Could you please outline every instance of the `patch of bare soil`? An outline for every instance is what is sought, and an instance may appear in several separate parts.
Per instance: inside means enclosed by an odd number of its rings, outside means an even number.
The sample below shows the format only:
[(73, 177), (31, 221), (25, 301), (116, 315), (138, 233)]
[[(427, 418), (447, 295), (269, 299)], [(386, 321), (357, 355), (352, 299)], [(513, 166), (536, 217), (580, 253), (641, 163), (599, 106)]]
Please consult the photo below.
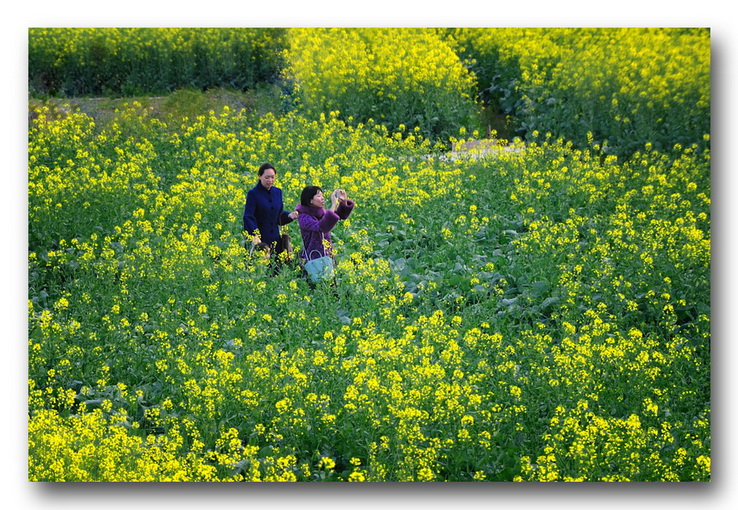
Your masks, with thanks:
[(447, 156), (450, 159), (470, 158), (477, 159), (489, 157), (497, 157), (500, 153), (509, 152), (520, 153), (524, 148), (521, 142), (510, 144), (505, 140), (493, 139), (486, 139), (472, 140), (456, 144)]

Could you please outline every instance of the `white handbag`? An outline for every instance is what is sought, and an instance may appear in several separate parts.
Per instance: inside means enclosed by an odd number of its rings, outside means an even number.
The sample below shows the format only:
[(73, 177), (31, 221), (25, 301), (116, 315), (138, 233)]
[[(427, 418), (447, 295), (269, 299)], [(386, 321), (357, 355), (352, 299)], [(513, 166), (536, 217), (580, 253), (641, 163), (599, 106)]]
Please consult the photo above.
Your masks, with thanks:
[[(334, 264), (333, 259), (329, 256), (323, 255), (317, 250), (312, 250), (307, 257), (308, 259), (304, 266), (311, 280), (315, 282), (333, 277), (334, 271)], [(317, 252), (318, 257), (314, 258), (310, 258)]]

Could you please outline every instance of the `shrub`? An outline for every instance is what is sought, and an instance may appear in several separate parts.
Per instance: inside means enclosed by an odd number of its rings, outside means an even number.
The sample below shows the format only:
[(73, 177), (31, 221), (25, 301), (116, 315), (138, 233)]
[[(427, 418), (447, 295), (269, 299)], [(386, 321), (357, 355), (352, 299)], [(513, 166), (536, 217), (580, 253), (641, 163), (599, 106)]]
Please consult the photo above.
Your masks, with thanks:
[(478, 78), (484, 97), (507, 115), (514, 117), (520, 135), (529, 136), (536, 131), (565, 137), (581, 147), (586, 146), (589, 132), (599, 144), (607, 142), (611, 154), (630, 155), (648, 143), (658, 150), (670, 150), (675, 143), (684, 146), (703, 142), (703, 135), (710, 132), (710, 29), (582, 28), (504, 29), (460, 29), (452, 32), (458, 42), (457, 49), (467, 60)]
[(131, 95), (164, 93), (182, 87), (204, 88), (219, 86), (242, 90), (255, 87), (257, 83), (274, 81), (282, 66), (280, 58), (284, 42), (284, 29), (266, 28), (29, 28), (29, 88), (31, 93), (70, 96), (117, 94)]
[(353, 29), (333, 28), (329, 29), (293, 29), (289, 31), (289, 47), (286, 58), (287, 64), (286, 75), (291, 82), (301, 107), (309, 115), (339, 111), (342, 118), (361, 124), (372, 118), (393, 131), (402, 125), (408, 128), (418, 127), (425, 137), (441, 137), (458, 132), (459, 126), (468, 126), (475, 111), (473, 96), (474, 81), (453, 50), (434, 30), (409, 28), (369, 28)]

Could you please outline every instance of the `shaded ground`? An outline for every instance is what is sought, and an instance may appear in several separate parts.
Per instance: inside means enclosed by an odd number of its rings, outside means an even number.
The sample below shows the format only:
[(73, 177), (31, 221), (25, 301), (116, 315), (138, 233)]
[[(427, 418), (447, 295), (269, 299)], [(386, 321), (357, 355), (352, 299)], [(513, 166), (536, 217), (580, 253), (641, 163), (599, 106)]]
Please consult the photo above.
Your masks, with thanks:
[(509, 143), (505, 140), (493, 138), (489, 139), (473, 140), (456, 144), (448, 155), (448, 159), (456, 159), (462, 157), (470, 157), (476, 159), (495, 156), (501, 152), (514, 152), (518, 153), (522, 151), (524, 147), (522, 143)]
[(165, 96), (152, 96), (113, 98), (29, 98), (29, 122), (37, 115), (37, 110), (44, 106), (50, 107), (53, 115), (64, 116), (74, 112), (86, 113), (98, 123), (103, 124), (115, 117), (117, 111), (135, 102), (148, 109), (151, 116), (166, 122), (177, 122), (186, 117), (192, 118), (206, 114), (209, 110), (220, 111), (225, 105), (236, 111), (244, 109), (262, 114), (279, 111), (281, 107), (280, 93), (278, 88), (266, 88), (261, 90), (241, 92), (224, 89), (213, 89), (203, 92), (192, 89), (182, 89)]
[[(278, 114), (283, 110), (281, 91), (276, 87), (267, 87), (259, 90), (242, 92), (223, 89), (211, 89), (203, 92), (195, 89), (180, 89), (166, 96), (153, 96), (110, 98), (89, 97), (85, 98), (29, 98), (28, 124), (38, 115), (38, 110), (45, 106), (49, 107), (51, 117), (63, 117), (75, 112), (87, 114), (99, 125), (103, 125), (115, 118), (117, 112), (136, 102), (140, 108), (147, 109), (150, 116), (161, 120), (168, 125), (176, 126), (185, 118), (193, 118), (206, 114), (212, 110), (217, 112), (226, 106), (236, 111), (245, 110), (262, 115), (271, 112)], [(485, 127), (486, 135), (484, 139), (456, 144), (445, 157), (451, 159), (467, 156), (475, 158), (492, 156), (502, 151), (519, 151), (521, 147), (508, 144), (507, 139), (510, 134), (508, 123), (504, 116), (493, 113), (488, 109), (484, 109), (480, 121)]]

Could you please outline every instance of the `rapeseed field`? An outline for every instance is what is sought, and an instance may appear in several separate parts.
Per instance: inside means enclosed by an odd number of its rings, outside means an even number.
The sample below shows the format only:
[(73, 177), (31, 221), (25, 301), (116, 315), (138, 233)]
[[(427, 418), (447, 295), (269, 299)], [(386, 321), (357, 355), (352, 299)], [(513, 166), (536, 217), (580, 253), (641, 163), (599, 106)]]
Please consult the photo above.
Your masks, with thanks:
[[(358, 62), (366, 89), (355, 91), (367, 103), (376, 90), (412, 102), (413, 89), (448, 78), (448, 86), (426, 94), (473, 105), (472, 74), (451, 51), (463, 38), (449, 42), (442, 30), (409, 31), (402, 36), (411, 61), (425, 44), (434, 48), (428, 69), (412, 67), (404, 83), (375, 65), (397, 41), (390, 31), (336, 32), (302, 29), (284, 35), (297, 41), (283, 56), (300, 93), (295, 110), (263, 115), (228, 107), (167, 124), (134, 100), (103, 124), (78, 111), (59, 116), (50, 106), (33, 111), (28, 144), (28, 478), (34, 481), (710, 481), (711, 472), (710, 319), (711, 206), (709, 131), (696, 138), (628, 146), (628, 158), (614, 152), (591, 130), (575, 142), (545, 129), (509, 143), (494, 154), (444, 152), (433, 123), (344, 112), (329, 87), (356, 79), (349, 66), (329, 76), (294, 57), (330, 47), (331, 37), (344, 44), (334, 66)], [(256, 184), (256, 170), (265, 160), (274, 164), (287, 209), (292, 211), (305, 184), (345, 189), (357, 206), (335, 231), (336, 285), (310, 285), (294, 261), (273, 277), (266, 262), (245, 250), (241, 218), (247, 191)], [(480, 136), (461, 121), (446, 139), (458, 144)], [(284, 228), (301, 247), (296, 221)], [(596, 72), (588, 59), (581, 72)]]

